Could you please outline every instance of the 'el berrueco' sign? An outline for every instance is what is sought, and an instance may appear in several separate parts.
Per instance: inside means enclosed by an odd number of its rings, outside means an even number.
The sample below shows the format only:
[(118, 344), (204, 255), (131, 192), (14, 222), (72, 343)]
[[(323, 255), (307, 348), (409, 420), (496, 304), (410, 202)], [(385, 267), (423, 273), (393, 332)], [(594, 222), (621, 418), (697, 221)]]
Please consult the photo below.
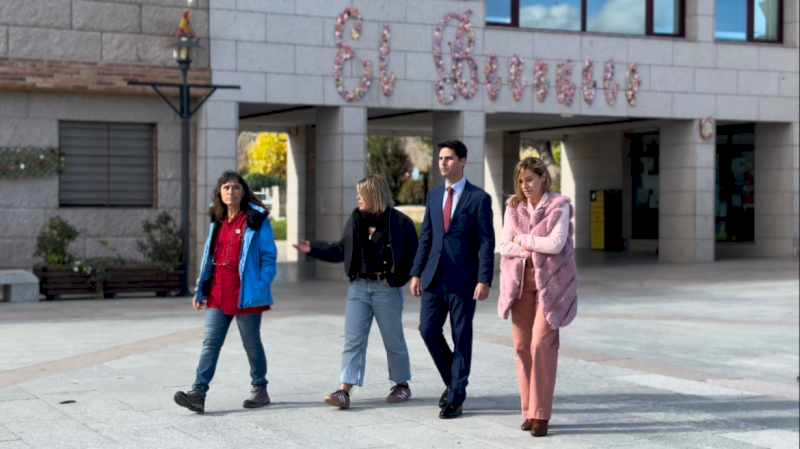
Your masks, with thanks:
[[(474, 33), (469, 17), (473, 11), (468, 10), (463, 14), (450, 12), (441, 18), (435, 29), (433, 39), (433, 57), (438, 76), (435, 86), (437, 98), (443, 104), (452, 104), (459, 95), (468, 101), (477, 94), (480, 82), (477, 63), (472, 56), (475, 39)], [(356, 7), (346, 7), (338, 16), (335, 24), (334, 39), (338, 50), (334, 64), (334, 79), (339, 95), (349, 102), (356, 102), (364, 96), (371, 86), (372, 74), (372, 63), (367, 57), (362, 58), (363, 73), (359, 85), (351, 92), (345, 87), (342, 70), (344, 63), (356, 56), (355, 50), (344, 42), (343, 33), (345, 25), (351, 18), (354, 22), (350, 35), (353, 40), (359, 39), (362, 29), (362, 17)], [(394, 73), (389, 74), (390, 39), (389, 24), (383, 24), (379, 49), (379, 70), (381, 89), (385, 96), (391, 96), (396, 79)], [(568, 58), (565, 62), (557, 62), (555, 87), (557, 102), (569, 107), (573, 101), (576, 87), (572, 80), (572, 61)], [(515, 101), (521, 101), (527, 80), (523, 77), (524, 61), (515, 54), (510, 59), (508, 84)], [(485, 85), (490, 100), (495, 101), (498, 97), (502, 84), (502, 79), (498, 74), (498, 57), (493, 53), (489, 53), (485, 65)], [(538, 58), (534, 61), (532, 89), (539, 102), (544, 102), (549, 91), (549, 85), (546, 79), (548, 63)], [(588, 105), (593, 105), (598, 83), (593, 79), (594, 62), (586, 58), (583, 62), (581, 86), (582, 97)], [(616, 102), (619, 86), (614, 80), (615, 64), (612, 58), (605, 63), (603, 78), (604, 96), (607, 104), (613, 106)], [(625, 79), (625, 96), (629, 106), (635, 106), (637, 93), (641, 84), (641, 76), (635, 63), (629, 63)], [(451, 68), (448, 73), (445, 67), (441, 42), (444, 30), (451, 20), (457, 22), (455, 41), (450, 43)], [(446, 94), (446, 85), (451, 85), (450, 94)], [(465, 65), (467, 69), (467, 79), (463, 78)]]

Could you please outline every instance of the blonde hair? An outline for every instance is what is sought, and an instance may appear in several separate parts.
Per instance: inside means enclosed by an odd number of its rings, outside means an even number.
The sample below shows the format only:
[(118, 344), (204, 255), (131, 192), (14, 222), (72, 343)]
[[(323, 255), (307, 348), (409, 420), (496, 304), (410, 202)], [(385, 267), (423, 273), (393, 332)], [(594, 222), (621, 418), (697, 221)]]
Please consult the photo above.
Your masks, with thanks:
[(532, 157), (528, 157), (520, 161), (516, 166), (514, 172), (514, 190), (515, 194), (510, 198), (508, 203), (510, 207), (515, 207), (521, 202), (525, 201), (526, 198), (520, 187), (519, 180), (525, 170), (529, 170), (539, 176), (547, 174), (543, 182), (543, 192), (549, 192), (551, 185), (551, 180), (547, 167), (541, 159)]
[(381, 213), (394, 206), (394, 202), (391, 190), (385, 177), (379, 174), (369, 174), (357, 184), (357, 193), (364, 198), (368, 198), (373, 203), (373, 207), (377, 208), (377, 213)]

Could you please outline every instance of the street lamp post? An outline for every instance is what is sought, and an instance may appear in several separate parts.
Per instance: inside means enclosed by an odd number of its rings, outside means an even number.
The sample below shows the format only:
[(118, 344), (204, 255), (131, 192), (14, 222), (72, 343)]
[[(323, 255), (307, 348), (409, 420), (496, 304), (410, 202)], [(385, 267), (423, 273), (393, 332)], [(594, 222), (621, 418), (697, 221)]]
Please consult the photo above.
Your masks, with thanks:
[[(204, 85), (188, 83), (188, 72), (193, 58), (194, 48), (200, 48), (189, 33), (183, 33), (176, 42), (172, 43), (167, 47), (173, 49), (173, 56), (177, 63), (182, 74), (182, 80), (181, 84), (173, 83), (164, 83), (129, 81), (127, 85), (144, 85), (149, 86), (181, 117), (181, 226), (184, 273), (181, 283), (181, 296), (189, 295), (188, 282), (188, 265), (190, 257), (189, 220), (190, 191), (189, 170), (190, 129), (191, 117), (217, 89), (240, 89), (240, 86), (230, 85)], [(177, 87), (179, 91), (179, 108), (175, 107), (172, 102), (161, 92), (160, 87)], [(191, 88), (210, 89), (192, 109), (191, 103)]]

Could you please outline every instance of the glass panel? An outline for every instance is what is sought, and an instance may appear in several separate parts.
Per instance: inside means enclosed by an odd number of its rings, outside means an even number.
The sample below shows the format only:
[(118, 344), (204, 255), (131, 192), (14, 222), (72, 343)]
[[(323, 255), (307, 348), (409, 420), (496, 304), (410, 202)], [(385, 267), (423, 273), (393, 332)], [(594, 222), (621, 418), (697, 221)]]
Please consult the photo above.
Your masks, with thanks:
[(680, 31), (680, 21), (683, 19), (680, 16), (680, 0), (654, 0), (653, 5), (653, 32), (657, 34), (677, 35)]
[(486, 22), (488, 23), (511, 24), (511, 0), (486, 0)]
[(659, 205), (659, 148), (660, 138), (658, 134), (647, 134), (643, 135), (631, 135), (631, 169), (633, 185), (632, 239), (658, 239)]
[(630, 34), (637, 34), (641, 35), (645, 34), (645, 22), (646, 0), (587, 0), (587, 27), (586, 31), (595, 32)]
[(581, 0), (520, 0), (519, 23), (520, 27), (545, 29), (581, 31)]
[(754, 30), (753, 35), (755, 40), (772, 41), (778, 41), (779, 37), (778, 32), (780, 18), (779, 15), (779, 0), (751, 0), (754, 4)]
[(747, 37), (747, 0), (716, 0), (715, 15), (715, 40), (721, 40), (746, 41)]
[(718, 127), (718, 134), (725, 134), (730, 137), (725, 144), (717, 144), (716, 152), (717, 162), (716, 166), (717, 176), (716, 241), (754, 241), (754, 135), (752, 125), (739, 125), (731, 127)]

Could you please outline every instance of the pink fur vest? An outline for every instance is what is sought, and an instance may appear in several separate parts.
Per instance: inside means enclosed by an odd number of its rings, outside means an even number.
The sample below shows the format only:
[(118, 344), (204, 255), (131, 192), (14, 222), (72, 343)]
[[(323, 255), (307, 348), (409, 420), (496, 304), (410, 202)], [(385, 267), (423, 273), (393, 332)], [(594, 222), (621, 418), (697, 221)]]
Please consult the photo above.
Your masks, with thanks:
[[(551, 255), (533, 252), (532, 257), (535, 269), (535, 279), (538, 290), (538, 299), (542, 302), (545, 319), (552, 328), (564, 327), (571, 323), (577, 313), (577, 285), (576, 268), (573, 252), (574, 224), (570, 223), (567, 241), (560, 253)], [(515, 207), (507, 206), (506, 217), (503, 234), (511, 230), (510, 236), (521, 234), (531, 234), (535, 236), (546, 236), (550, 234), (562, 213), (561, 209), (565, 204), (569, 204), (570, 220), (574, 212), (569, 198), (549, 191), (547, 202), (530, 217), (526, 202), (521, 202)], [(498, 305), (498, 314), (507, 320), (513, 301), (521, 296), (524, 267), (524, 258), (503, 256), (501, 260), (501, 271), (500, 294)]]

